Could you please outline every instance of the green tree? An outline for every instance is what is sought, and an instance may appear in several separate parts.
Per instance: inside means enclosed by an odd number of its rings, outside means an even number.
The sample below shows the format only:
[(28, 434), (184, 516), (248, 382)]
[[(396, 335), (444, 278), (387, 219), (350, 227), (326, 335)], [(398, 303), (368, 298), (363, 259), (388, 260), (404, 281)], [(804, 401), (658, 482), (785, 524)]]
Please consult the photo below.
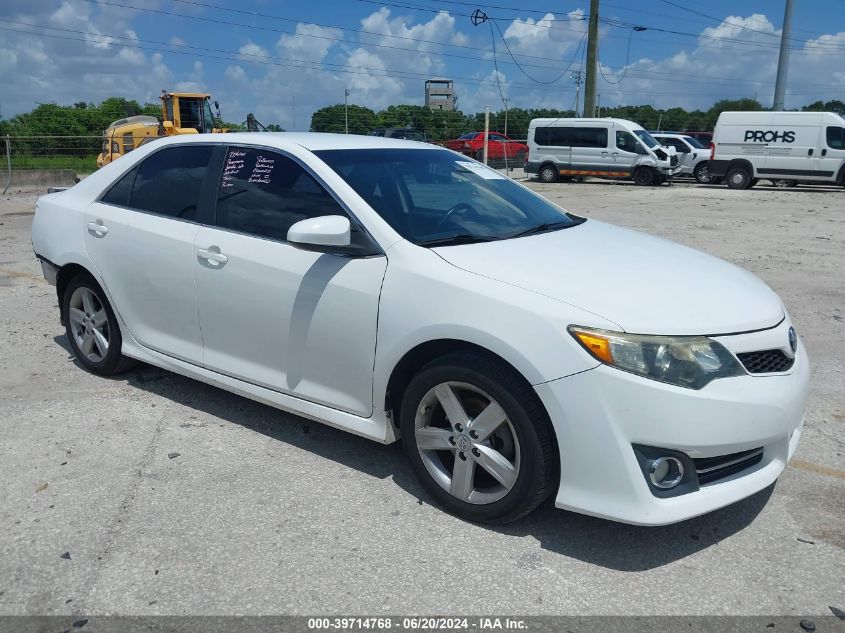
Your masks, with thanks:
[[(342, 103), (317, 110), (312, 114), (310, 131), (319, 132), (330, 132), (343, 133), (345, 129), (345, 107)], [(376, 115), (371, 109), (351, 104), (348, 107), (348, 120), (349, 132), (355, 134), (366, 134), (376, 126)]]

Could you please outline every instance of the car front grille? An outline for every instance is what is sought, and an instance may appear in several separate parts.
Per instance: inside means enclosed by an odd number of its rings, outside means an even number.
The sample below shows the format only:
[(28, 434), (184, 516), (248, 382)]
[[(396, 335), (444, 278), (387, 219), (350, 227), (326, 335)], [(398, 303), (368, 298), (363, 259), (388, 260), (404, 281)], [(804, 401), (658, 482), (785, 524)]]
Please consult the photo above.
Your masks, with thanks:
[(767, 350), (743, 353), (738, 353), (737, 357), (748, 372), (754, 374), (781, 372), (789, 370), (792, 366), (794, 362), (794, 358), (790, 358), (784, 354), (781, 350), (775, 349), (773, 350)]
[(763, 447), (737, 453), (714, 457), (693, 459), (698, 477), (699, 484), (703, 485), (717, 481), (746, 469), (760, 462), (763, 456)]

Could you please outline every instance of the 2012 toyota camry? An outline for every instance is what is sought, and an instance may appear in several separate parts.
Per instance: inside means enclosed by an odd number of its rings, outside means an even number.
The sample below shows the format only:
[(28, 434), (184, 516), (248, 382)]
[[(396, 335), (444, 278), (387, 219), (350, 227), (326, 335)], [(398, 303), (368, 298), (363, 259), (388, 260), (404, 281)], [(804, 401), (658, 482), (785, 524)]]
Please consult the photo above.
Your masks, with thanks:
[(426, 144), (370, 137), (320, 134), (226, 134), (161, 139), (133, 151), (68, 190), (39, 198), (33, 224), (33, 246), (47, 279), (56, 285), (61, 319), (80, 365), (103, 376), (125, 370), (137, 359), (380, 442), (402, 441), (413, 469), (432, 496), (448, 511), (475, 522), (506, 522), (523, 516), (552, 494), (558, 507), (635, 524), (666, 524), (698, 515), (747, 497), (773, 483), (799, 444), (808, 390), (809, 360), (780, 299), (762, 281), (736, 266), (671, 242), (569, 214), (512, 180), (462, 155)]

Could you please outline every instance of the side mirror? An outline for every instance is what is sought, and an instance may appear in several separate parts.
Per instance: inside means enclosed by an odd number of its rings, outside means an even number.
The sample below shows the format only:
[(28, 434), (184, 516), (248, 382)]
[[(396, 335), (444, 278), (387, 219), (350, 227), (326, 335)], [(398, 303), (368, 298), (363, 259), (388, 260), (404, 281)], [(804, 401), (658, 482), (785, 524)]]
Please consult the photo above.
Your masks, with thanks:
[(310, 250), (332, 250), (332, 247), (348, 247), (351, 243), (351, 226), (348, 217), (333, 215), (329, 215), (301, 220), (290, 227), (287, 234), (287, 240), (294, 244)]

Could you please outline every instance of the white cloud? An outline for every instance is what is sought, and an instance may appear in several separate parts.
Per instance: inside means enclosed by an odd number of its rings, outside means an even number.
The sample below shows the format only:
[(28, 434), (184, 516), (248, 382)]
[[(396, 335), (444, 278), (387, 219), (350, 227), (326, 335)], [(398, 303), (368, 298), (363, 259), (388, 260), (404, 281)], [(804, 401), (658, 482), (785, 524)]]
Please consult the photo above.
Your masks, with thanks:
[(250, 41), (239, 48), (239, 52), (245, 59), (258, 57), (261, 58), (265, 58), (269, 56), (268, 51), (264, 48), (257, 44)]
[(314, 24), (298, 23), (295, 30), (296, 35), (283, 34), (279, 39), (276, 45), (279, 50), (295, 58), (311, 61), (322, 61), (336, 42), (342, 35), (341, 29), (322, 27)]
[(528, 55), (547, 55), (551, 59), (559, 59), (576, 47), (582, 39), (587, 27), (587, 22), (583, 9), (577, 9), (568, 13), (565, 18), (558, 19), (553, 13), (548, 13), (542, 18), (536, 21), (532, 18), (513, 20), (504, 32), (504, 36), (509, 46), (514, 53), (520, 53)]

